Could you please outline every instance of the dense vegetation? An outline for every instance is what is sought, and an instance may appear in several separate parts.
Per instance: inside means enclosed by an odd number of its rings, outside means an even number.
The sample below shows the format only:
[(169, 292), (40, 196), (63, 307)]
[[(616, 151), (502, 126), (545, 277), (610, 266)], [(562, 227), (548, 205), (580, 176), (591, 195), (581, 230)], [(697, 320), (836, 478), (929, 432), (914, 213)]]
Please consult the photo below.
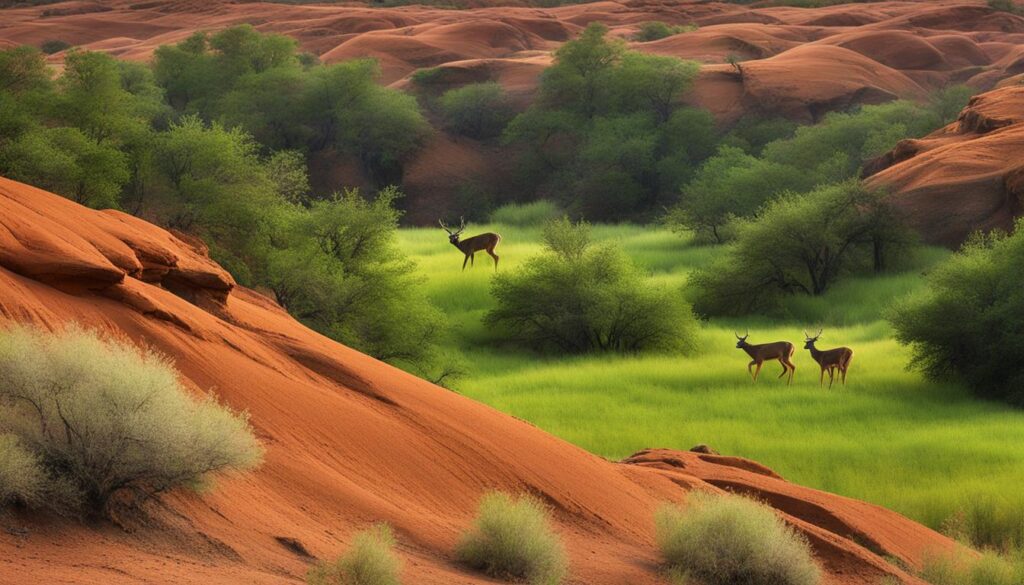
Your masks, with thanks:
[(52, 334), (21, 328), (0, 331), (0, 486), (0, 503), (16, 502), (65, 514), (98, 516), (111, 514), (112, 505), (137, 506), (148, 499), (180, 486), (199, 488), (217, 471), (250, 469), (258, 464), (263, 452), (244, 416), (229, 411), (211, 398), (199, 402), (190, 396), (167, 359), (152, 352), (142, 352), (125, 342), (104, 342), (93, 333), (77, 330)]
[(715, 139), (714, 121), (707, 111), (678, 106), (678, 98), (689, 88), (698, 71), (697, 63), (628, 51), (621, 40), (608, 38), (605, 26), (593, 22), (577, 40), (564, 43), (556, 52), (554, 64), (543, 73), (537, 104), (511, 121), (505, 132), (505, 141), (521, 147), (520, 174), (523, 190), (559, 202), (570, 212), (594, 220), (618, 220), (658, 209), (672, 199), (700, 162), (712, 153)]
[(952, 378), (963, 381), (981, 396), (1003, 400), (1024, 407), (1024, 362), (1018, 357), (1024, 354), (1024, 275), (1020, 270), (1024, 257), (1024, 223), (1018, 222), (1014, 235), (999, 234), (979, 235), (967, 243), (959, 254), (933, 271), (928, 278), (928, 289), (896, 305), (890, 315), (899, 340), (913, 347), (912, 366), (934, 379)]
[(735, 495), (718, 495), (695, 491), (689, 495), (685, 507), (666, 505), (656, 513), (656, 540), (666, 563), (677, 575), (681, 583), (697, 582), (703, 585), (815, 585), (821, 582), (821, 572), (815, 563), (809, 544), (804, 537), (782, 521), (770, 507)]
[(310, 191), (305, 155), (314, 149), (332, 148), (356, 155), (371, 175), (386, 181), (400, 173), (400, 157), (414, 146), (425, 125), (413, 99), (375, 84), (375, 63), (360, 61), (324, 66), (296, 52), (292, 38), (259, 34), (247, 25), (208, 35), (198, 33), (177, 45), (158, 48), (152, 67), (119, 61), (100, 53), (71, 51), (66, 57), (64, 72), (54, 80), (40, 53), (26, 46), (0, 52), (0, 174), (54, 191), (94, 208), (120, 208), (164, 225), (201, 236), (210, 246), (211, 254), (243, 284), (269, 288), (293, 314), (321, 332), (378, 357), (431, 377), (442, 376), (449, 363), (436, 344), (445, 327), (442, 316), (426, 302), (416, 285), (412, 264), (402, 259), (393, 241), (399, 217), (394, 205), (401, 195), (395, 188), (382, 188), (376, 196), (363, 198), (356, 190), (315, 198)]

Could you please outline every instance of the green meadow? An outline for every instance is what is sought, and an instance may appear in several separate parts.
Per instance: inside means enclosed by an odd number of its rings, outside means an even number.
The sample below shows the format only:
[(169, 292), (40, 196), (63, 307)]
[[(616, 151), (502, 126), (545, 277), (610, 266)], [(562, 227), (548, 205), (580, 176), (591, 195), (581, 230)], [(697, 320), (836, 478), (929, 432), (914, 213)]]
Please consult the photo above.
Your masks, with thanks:
[[(480, 322), (493, 303), (488, 290), (494, 270), (490, 258), (479, 252), (476, 266), (461, 272), (462, 256), (439, 229), (402, 229), (399, 235), (403, 249), (412, 251), (430, 297), (454, 323), (451, 343), (464, 354), (466, 374), (453, 385), (457, 391), (525, 420), (601, 456), (617, 460), (645, 447), (687, 448), (705, 442), (721, 452), (759, 460), (792, 481), (887, 506), (938, 529), (952, 530), (981, 544), (1020, 544), (1024, 535), (1024, 413), (998, 403), (978, 400), (957, 384), (934, 384), (907, 368), (911, 352), (896, 342), (883, 314), (891, 301), (921, 288), (926, 270), (948, 256), (948, 251), (927, 248), (905, 262), (905, 271), (880, 277), (847, 279), (822, 298), (791, 298), (782, 314), (743, 320), (715, 320), (703, 324), (697, 350), (689, 355), (543, 357), (506, 346)], [(658, 282), (683, 289), (688, 273), (712, 260), (716, 248), (699, 246), (667, 230), (628, 225), (594, 227), (595, 241), (617, 243)], [(757, 384), (747, 375), (747, 354), (736, 348), (733, 332), (749, 330), (751, 344), (787, 339), (797, 345), (795, 384), (789, 386), (775, 377), (782, 371), (777, 361), (766, 365)], [(856, 350), (846, 386), (819, 387), (819, 368), (803, 348), (803, 329), (825, 329), (819, 347), (846, 345)], [(466, 235), (495, 230), (502, 235), (500, 271), (513, 270), (541, 249), (539, 229), (472, 224)]]

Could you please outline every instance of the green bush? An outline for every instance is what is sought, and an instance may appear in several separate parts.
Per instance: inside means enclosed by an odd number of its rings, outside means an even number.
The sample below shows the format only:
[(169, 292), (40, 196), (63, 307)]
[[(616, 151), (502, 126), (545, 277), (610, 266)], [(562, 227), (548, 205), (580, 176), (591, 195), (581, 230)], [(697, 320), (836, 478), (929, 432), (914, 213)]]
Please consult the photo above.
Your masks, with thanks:
[(1024, 559), (1005, 557), (991, 551), (985, 552), (979, 556), (963, 551), (957, 553), (940, 555), (934, 554), (925, 557), (920, 575), (932, 585), (1019, 585), (1024, 582)]
[(895, 305), (890, 314), (890, 320), (896, 330), (897, 339), (911, 346), (913, 353), (911, 365), (933, 379), (952, 378), (962, 380), (978, 395), (1002, 400), (1024, 407), (1024, 361), (1007, 356), (1024, 356), (1024, 337), (1014, 325), (1024, 313), (1024, 273), (1020, 270), (1024, 257), (1024, 223), (1018, 222), (1014, 235), (997, 234), (971, 239), (960, 252), (929, 275), (927, 290)]
[(595, 247), (591, 244), (588, 224), (574, 224), (565, 219), (551, 222), (544, 229), (545, 252), (527, 262), (515, 272), (498, 274), (491, 283), (496, 305), (484, 319), (491, 326), (506, 330), (513, 342), (538, 351), (578, 353), (597, 352), (681, 351), (691, 348), (696, 330), (696, 320), (678, 292), (653, 285), (622, 251), (612, 246)]
[(688, 497), (685, 508), (666, 504), (655, 516), (657, 544), (668, 566), (674, 572), (703, 585), (814, 585), (821, 582), (821, 573), (814, 561), (809, 545), (803, 536), (788, 526), (768, 507), (736, 495), (716, 495), (693, 491)]
[(395, 539), (391, 529), (387, 524), (379, 524), (357, 534), (349, 551), (334, 562), (320, 563), (309, 572), (307, 579), (308, 585), (400, 585), (401, 562), (394, 551)]
[(868, 191), (857, 180), (823, 187), (802, 195), (788, 194), (768, 203), (757, 219), (738, 221), (736, 241), (707, 268), (694, 273), (690, 279), (695, 309), (703, 315), (747, 314), (754, 311), (774, 308), (784, 295), (800, 294), (819, 297), (845, 275), (856, 270), (884, 271), (889, 260), (912, 244), (913, 238), (897, 213), (884, 201), (882, 193)]
[[(16, 436), (24, 450), (36, 459), (51, 483), (43, 491), (48, 497), (37, 504), (62, 512), (99, 516), (109, 514), (114, 500), (130, 507), (176, 487), (202, 488), (214, 472), (250, 469), (258, 464), (263, 453), (244, 415), (235, 414), (210, 398), (196, 401), (182, 385), (168, 359), (151, 351), (141, 351), (125, 342), (103, 341), (92, 333), (77, 329), (51, 334), (19, 327), (0, 333), (0, 433)], [(29, 461), (22, 455), (22, 468)]]
[(473, 527), (463, 535), (456, 552), (459, 560), (476, 569), (482, 570), (492, 577), (511, 580), (524, 580), (533, 585), (559, 585), (566, 574), (566, 560), (564, 550), (559, 538), (550, 527), (546, 511), (540, 502), (531, 496), (525, 495), (515, 498), (502, 492), (492, 492), (482, 498)]
[(60, 40), (52, 39), (43, 42), (40, 47), (41, 51), (47, 54), (53, 54), (62, 51), (71, 47), (70, 43)]
[(511, 103), (500, 84), (493, 82), (471, 84), (448, 91), (441, 96), (439, 103), (447, 125), (451, 130), (469, 137), (480, 139), (492, 138), (500, 135), (514, 114)]
[(633, 40), (641, 42), (647, 42), (657, 40), (686, 32), (691, 32), (697, 29), (696, 25), (670, 25), (661, 21), (650, 21), (641, 24), (638, 30), (633, 36)]
[(511, 203), (500, 206), (491, 213), (490, 221), (494, 223), (519, 227), (538, 227), (561, 216), (562, 212), (555, 202), (547, 200), (539, 200), (528, 203)]

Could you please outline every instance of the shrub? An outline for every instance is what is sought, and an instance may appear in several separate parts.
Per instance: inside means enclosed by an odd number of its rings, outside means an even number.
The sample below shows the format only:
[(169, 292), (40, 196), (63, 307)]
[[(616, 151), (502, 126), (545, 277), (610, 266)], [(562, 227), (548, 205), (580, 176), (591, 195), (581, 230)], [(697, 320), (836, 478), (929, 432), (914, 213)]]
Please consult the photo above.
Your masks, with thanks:
[(532, 585), (556, 585), (562, 581), (566, 572), (566, 559), (560, 540), (550, 527), (545, 510), (539, 501), (527, 494), (516, 498), (502, 492), (492, 492), (482, 498), (473, 528), (464, 534), (456, 552), (460, 560), (473, 568), (485, 571), (490, 576), (509, 580), (524, 579)]
[(814, 585), (820, 582), (821, 576), (805, 538), (780, 520), (770, 508), (747, 499), (733, 495), (720, 496), (701, 492), (692, 492), (685, 507), (666, 505), (656, 513), (656, 538), (662, 554), (670, 569), (704, 585)]
[(168, 359), (151, 351), (141, 351), (124, 342), (105, 342), (93, 333), (74, 328), (54, 335), (19, 327), (0, 333), (0, 432), (16, 436), (25, 450), (37, 459), (61, 494), (41, 503), (55, 510), (92, 515), (107, 515), (115, 498), (129, 506), (179, 486), (202, 488), (213, 472), (253, 468), (260, 461), (262, 451), (245, 417), (229, 411), (210, 398), (195, 401), (179, 381)]
[(389, 525), (382, 523), (359, 533), (355, 536), (351, 549), (336, 561), (328, 563), (320, 563), (309, 572), (306, 580), (309, 585), (400, 585), (399, 575), (401, 568), (401, 562), (394, 551), (395, 539)]
[(1012, 0), (988, 0), (987, 5), (994, 10), (1011, 13), (1011, 14), (1020, 15), (1024, 14), (1024, 8), (1019, 6)]
[(921, 577), (933, 585), (1019, 585), (1024, 582), (1024, 561), (1011, 559), (990, 551), (977, 556), (960, 550), (958, 553), (941, 555), (929, 555), (924, 558)]
[(544, 230), (545, 252), (529, 261), (516, 272), (500, 274), (493, 279), (492, 290), (497, 306), (484, 318), (490, 325), (507, 329), (515, 342), (535, 350), (576, 353), (600, 351), (632, 352), (645, 351), (675, 351), (688, 349), (692, 345), (697, 323), (678, 292), (652, 285), (622, 251), (612, 246), (594, 247), (590, 240), (589, 227), (586, 223), (572, 224), (567, 218), (549, 223)]
[(511, 103), (499, 83), (492, 82), (471, 84), (448, 91), (441, 96), (439, 103), (448, 127), (459, 134), (479, 139), (492, 138), (501, 134), (514, 114)]
[(899, 217), (884, 201), (880, 193), (869, 191), (855, 181), (820, 188), (803, 195), (789, 194), (768, 203), (758, 218), (739, 222), (736, 227), (738, 231), (735, 243), (709, 267), (694, 273), (690, 280), (694, 293), (694, 307), (699, 313), (707, 315), (742, 314), (756, 310), (773, 308), (783, 295), (798, 294), (817, 296), (825, 293), (841, 276), (858, 268), (872, 266), (877, 272), (884, 269), (888, 258), (911, 243), (912, 238)]
[(71, 47), (70, 43), (60, 40), (48, 40), (43, 42), (40, 48), (45, 54), (53, 54), (62, 51)]
[(527, 203), (511, 203), (500, 206), (491, 213), (490, 221), (498, 224), (521, 227), (539, 227), (550, 221), (558, 218), (562, 213), (556, 203), (548, 200), (538, 200)]
[(1024, 311), (1024, 275), (1019, 268), (1024, 260), (1024, 223), (1019, 221), (1013, 236), (1000, 235), (977, 237), (966, 243), (960, 252), (929, 275), (927, 290), (895, 305), (889, 316), (898, 340), (913, 347), (912, 365), (933, 379), (952, 378), (963, 380), (976, 394), (1024, 406), (1024, 361), (1006, 357), (1024, 355), (1024, 337), (1020, 333), (1019, 317)]
[(686, 32), (691, 32), (697, 29), (696, 25), (669, 25), (661, 21), (650, 21), (641, 24), (638, 30), (633, 36), (633, 40), (641, 42), (647, 42), (657, 40)]
[(14, 502), (18, 502), (29, 505), (37, 505), (43, 501), (48, 479), (37, 456), (25, 449), (15, 435), (0, 435), (0, 508)]

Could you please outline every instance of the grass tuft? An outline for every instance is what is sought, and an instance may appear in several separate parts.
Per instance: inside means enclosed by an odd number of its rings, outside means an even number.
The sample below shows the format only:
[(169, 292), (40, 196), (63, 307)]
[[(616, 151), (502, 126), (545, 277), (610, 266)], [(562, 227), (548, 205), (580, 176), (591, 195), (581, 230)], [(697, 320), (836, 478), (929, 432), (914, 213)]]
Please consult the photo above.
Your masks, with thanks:
[(463, 537), (456, 551), (458, 558), (464, 563), (493, 577), (510, 580), (525, 580), (532, 585), (558, 585), (566, 575), (566, 560), (562, 544), (549, 525), (546, 510), (538, 500), (526, 494), (515, 498), (503, 492), (491, 492), (482, 498), (473, 526)]
[(670, 569), (677, 576), (706, 585), (815, 585), (821, 581), (821, 573), (814, 561), (808, 544), (803, 536), (782, 522), (770, 508), (739, 496), (692, 492), (685, 507), (667, 505), (656, 513), (656, 536), (659, 548)]
[(1024, 558), (1003, 556), (991, 551), (984, 552), (979, 557), (961, 550), (955, 554), (932, 555), (925, 558), (921, 573), (921, 577), (933, 585), (1021, 585), (1024, 581)]

